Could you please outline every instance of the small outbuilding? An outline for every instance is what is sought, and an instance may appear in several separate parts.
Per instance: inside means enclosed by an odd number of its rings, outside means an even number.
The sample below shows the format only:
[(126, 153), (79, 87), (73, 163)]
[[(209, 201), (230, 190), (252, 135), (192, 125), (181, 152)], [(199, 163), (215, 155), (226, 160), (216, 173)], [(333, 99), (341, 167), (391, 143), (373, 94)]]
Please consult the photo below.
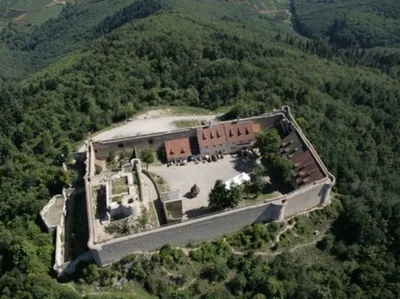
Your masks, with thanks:
[(180, 222), (182, 219), (183, 215), (183, 211), (182, 198), (179, 193), (179, 191), (175, 190), (177, 191), (173, 191), (160, 194), (160, 198), (163, 205), (165, 216), (168, 223)]

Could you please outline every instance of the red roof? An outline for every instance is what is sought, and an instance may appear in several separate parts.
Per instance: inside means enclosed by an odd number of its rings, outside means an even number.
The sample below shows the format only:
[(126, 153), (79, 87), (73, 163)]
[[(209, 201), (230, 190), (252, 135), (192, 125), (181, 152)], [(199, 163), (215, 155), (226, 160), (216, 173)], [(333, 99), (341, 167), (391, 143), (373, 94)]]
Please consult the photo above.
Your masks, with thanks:
[(314, 158), (310, 152), (306, 151), (300, 155), (298, 155), (292, 159), (293, 164), (294, 163), (296, 171), (298, 177), (295, 182), (301, 185), (306, 185), (323, 178), (324, 176), (322, 172)]
[(217, 145), (227, 144), (227, 141), (223, 125), (216, 125), (218, 126), (214, 126), (205, 128), (199, 128), (197, 131), (197, 136), (200, 149), (201, 148), (212, 147), (210, 146)]
[(192, 155), (191, 150), (189, 138), (181, 138), (183, 139), (178, 139), (166, 141), (164, 143), (166, 153), (166, 157), (168, 161), (175, 159), (185, 158), (190, 156)]
[(223, 124), (224, 128), (226, 137), (228, 143), (239, 142), (250, 142), (255, 141), (255, 136), (253, 126), (253, 122), (251, 121), (238, 121), (240, 122), (236, 122), (228, 124)]

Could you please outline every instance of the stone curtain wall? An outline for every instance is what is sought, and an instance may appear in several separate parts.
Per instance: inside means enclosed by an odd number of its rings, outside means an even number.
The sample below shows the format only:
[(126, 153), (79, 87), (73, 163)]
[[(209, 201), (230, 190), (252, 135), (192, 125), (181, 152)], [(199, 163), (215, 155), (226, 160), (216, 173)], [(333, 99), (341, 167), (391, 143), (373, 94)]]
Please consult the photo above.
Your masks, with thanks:
[[(215, 239), (242, 229), (247, 225), (257, 222), (266, 222), (278, 220), (304, 212), (317, 206), (328, 202), (331, 189), (335, 182), (335, 178), (327, 169), (310, 143), (304, 135), (291, 114), (289, 107), (283, 107), (281, 111), (266, 115), (250, 118), (265, 128), (274, 124), (285, 115), (298, 132), (327, 177), (319, 181), (296, 190), (288, 194), (261, 204), (231, 210), (180, 223), (159, 228), (154, 230), (118, 238), (102, 243), (94, 243), (95, 230), (91, 226), (92, 216), (91, 201), (88, 205), (90, 239), (88, 244), (91, 249), (96, 262), (101, 266), (107, 265), (120, 259), (126, 255), (136, 251), (146, 251), (159, 249), (166, 244), (181, 246), (191, 242), (195, 243)], [(97, 155), (104, 155), (117, 147), (119, 142), (128, 142), (131, 146), (148, 143), (149, 138), (157, 139), (157, 145), (163, 141), (166, 136), (160, 136), (166, 133), (161, 133), (144, 136), (122, 140), (115, 140), (96, 143), (94, 145), (98, 151)], [(94, 156), (92, 145), (90, 143), (88, 154), (89, 161), (85, 162), (90, 164)], [(192, 133), (194, 131), (186, 131), (182, 130), (176, 135)], [(175, 134), (167, 134), (168, 138)], [(87, 175), (85, 183), (89, 183)], [(87, 193), (87, 198), (91, 195)]]
[(142, 251), (155, 250), (160, 248), (166, 244), (177, 246), (184, 246), (190, 242), (196, 243), (217, 238), (241, 230), (247, 225), (258, 222), (267, 222), (277, 220), (300, 213), (319, 205), (328, 197), (330, 189), (325, 187), (330, 182), (327, 178), (315, 184), (296, 191), (290, 194), (263, 204), (236, 209), (221, 213), (173, 225), (160, 228), (154, 230), (112, 240), (104, 244), (101, 249), (94, 252), (94, 256), (96, 261), (99, 265), (103, 266), (118, 260), (124, 256), (135, 251)]

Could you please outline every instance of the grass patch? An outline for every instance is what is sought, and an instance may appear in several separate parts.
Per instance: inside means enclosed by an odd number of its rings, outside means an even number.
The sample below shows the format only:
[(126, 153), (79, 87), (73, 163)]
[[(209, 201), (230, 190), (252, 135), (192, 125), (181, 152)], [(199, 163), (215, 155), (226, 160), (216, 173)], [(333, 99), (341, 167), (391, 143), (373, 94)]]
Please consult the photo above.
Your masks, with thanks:
[(188, 128), (193, 127), (200, 126), (202, 125), (202, 121), (196, 120), (178, 120), (173, 122), (174, 125), (179, 128)]
[(24, 21), (31, 22), (29, 23), (39, 24), (43, 23), (52, 18), (56, 18), (61, 12), (63, 8), (63, 6), (62, 5), (59, 5), (47, 8), (46, 8), (36, 11), (28, 12), (24, 18)]
[(51, 2), (51, 0), (23, 0), (25, 1), (20, 1), (18, 4), (13, 7), (12, 8), (12, 9), (19, 10), (30, 10), (39, 9), (43, 8)]
[[(127, 179), (124, 175), (124, 177), (120, 177), (122, 178), (112, 180), (112, 194), (118, 194), (127, 193), (129, 192), (127, 184)], [(114, 202), (114, 199), (113, 200)]]
[(106, 287), (102, 287), (91, 285), (85, 284), (71, 283), (71, 285), (78, 293), (82, 294), (88, 294), (92, 293), (94, 295), (88, 295), (87, 299), (88, 298), (99, 299), (116, 299), (114, 298), (123, 299), (154, 299), (158, 298), (154, 296), (145, 291), (142, 286), (138, 283), (133, 281), (128, 282), (118, 286)]
[(154, 205), (151, 201), (149, 204), (149, 223), (154, 227), (160, 227), (157, 215), (155, 209)]
[(241, 207), (259, 204), (263, 203), (268, 200), (276, 198), (282, 195), (283, 194), (277, 191), (274, 191), (274, 192), (266, 194), (262, 194), (257, 197), (258, 198), (252, 199), (242, 199), (240, 203), (239, 202), (239, 207)]

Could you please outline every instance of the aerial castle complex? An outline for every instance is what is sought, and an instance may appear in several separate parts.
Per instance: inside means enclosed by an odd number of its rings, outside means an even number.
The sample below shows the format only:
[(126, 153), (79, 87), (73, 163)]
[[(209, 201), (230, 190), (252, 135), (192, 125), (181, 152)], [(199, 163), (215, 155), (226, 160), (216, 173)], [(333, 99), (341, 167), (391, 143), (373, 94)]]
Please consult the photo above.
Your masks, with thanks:
[[(217, 123), (165, 132), (149, 134), (139, 134), (131, 137), (86, 143), (85, 160), (86, 173), (84, 180), (89, 238), (88, 242), (89, 254), (100, 267), (109, 264), (132, 252), (156, 250), (167, 244), (178, 246), (214, 239), (242, 229), (247, 225), (257, 222), (279, 221), (285, 218), (328, 203), (331, 189), (335, 182), (335, 178), (327, 169), (310, 143), (304, 135), (291, 114), (289, 107), (283, 107), (281, 110), (255, 117), (230, 121), (221, 121)], [(208, 195), (217, 179), (223, 180), (227, 189), (234, 185), (248, 182), (252, 171), (259, 161), (254, 148), (257, 133), (274, 129), (279, 132), (281, 139), (280, 154), (291, 161), (295, 190), (285, 193), (274, 192), (253, 201), (245, 201), (235, 208), (218, 212), (208, 210)], [(146, 161), (140, 161), (141, 151), (151, 151), (158, 157), (157, 162), (145, 166)], [(62, 255), (56, 247), (56, 271), (61, 273), (68, 264), (63, 262)], [(56, 228), (57, 247), (64, 232), (60, 225), (52, 226)]]
[[(173, 131), (91, 143), (87, 143), (86, 175), (85, 180), (87, 211), (89, 227), (89, 239), (88, 246), (92, 251), (96, 262), (102, 266), (113, 262), (134, 251), (144, 251), (157, 249), (166, 244), (179, 245), (213, 239), (239, 230), (252, 223), (278, 220), (307, 210), (327, 202), (335, 179), (329, 172), (294, 120), (288, 107), (284, 107), (280, 111), (248, 119), (225, 122), (215, 125), (210, 125)], [(256, 132), (277, 128), (282, 137), (281, 154), (289, 158), (293, 164), (293, 176), (295, 176), (297, 188), (293, 191), (254, 205), (245, 206), (217, 213), (207, 213), (192, 218), (184, 216), (185, 201), (194, 200), (183, 197), (182, 190), (176, 190), (165, 192), (160, 188), (157, 177), (142, 169), (140, 161), (135, 159), (124, 165), (119, 173), (105, 176), (96, 173), (96, 168), (106, 159), (110, 160), (110, 153), (121, 153), (127, 149), (136, 151), (142, 148), (152, 148), (169, 163), (173, 161), (178, 162), (191, 157), (204, 157), (220, 153), (225, 154), (232, 154), (244, 149), (249, 149), (254, 145)], [(115, 234), (103, 227), (122, 220), (127, 216), (133, 218), (129, 227), (137, 228), (128, 233)], [(164, 213), (155, 210), (156, 200), (162, 201), (161, 209)], [(155, 189), (155, 201), (152, 203), (152, 188)], [(118, 180), (125, 183), (118, 185)], [(158, 167), (168, 167), (162, 164)]]

